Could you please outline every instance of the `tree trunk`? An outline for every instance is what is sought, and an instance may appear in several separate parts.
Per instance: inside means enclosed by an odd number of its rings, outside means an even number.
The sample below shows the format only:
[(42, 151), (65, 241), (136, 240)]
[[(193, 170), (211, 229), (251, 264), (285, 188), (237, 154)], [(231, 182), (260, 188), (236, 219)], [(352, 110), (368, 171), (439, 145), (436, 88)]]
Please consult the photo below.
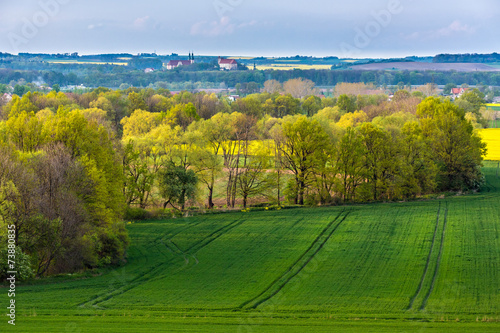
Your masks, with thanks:
[(208, 207), (209, 209), (213, 209), (214, 206), (213, 201), (213, 187), (209, 187), (208, 202)]
[(278, 168), (277, 181), (277, 198), (278, 206), (280, 206), (280, 171)]
[(184, 189), (181, 194), (181, 198), (179, 203), (181, 204), (181, 210), (184, 211), (185, 207), (185, 200), (186, 192)]
[(299, 205), (304, 205), (304, 189), (305, 185), (303, 181), (300, 181), (299, 192)]
[(228, 181), (226, 191), (226, 203), (228, 208), (231, 207), (231, 202), (232, 184), (232, 172), (230, 171), (228, 175)]

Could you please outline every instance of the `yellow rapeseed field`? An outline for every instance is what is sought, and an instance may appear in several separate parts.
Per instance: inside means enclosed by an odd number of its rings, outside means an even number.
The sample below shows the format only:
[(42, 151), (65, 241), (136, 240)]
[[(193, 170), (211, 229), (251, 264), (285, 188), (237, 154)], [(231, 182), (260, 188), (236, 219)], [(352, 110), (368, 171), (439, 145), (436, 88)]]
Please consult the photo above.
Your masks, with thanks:
[(487, 143), (487, 154), (485, 158), (487, 160), (491, 160), (500, 161), (500, 129), (484, 129), (479, 131), (479, 133), (483, 139), (483, 141)]

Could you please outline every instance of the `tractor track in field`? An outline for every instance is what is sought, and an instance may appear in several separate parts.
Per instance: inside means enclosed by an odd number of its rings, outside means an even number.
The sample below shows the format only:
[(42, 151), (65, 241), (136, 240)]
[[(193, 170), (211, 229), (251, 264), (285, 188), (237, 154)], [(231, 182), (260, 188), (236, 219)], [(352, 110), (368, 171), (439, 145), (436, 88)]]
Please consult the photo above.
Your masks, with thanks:
[[(344, 221), (350, 213), (350, 211), (345, 213), (343, 217), (340, 219), (345, 210), (342, 210), (321, 232), (301, 256), (282, 274), (277, 278), (266, 288), (259, 294), (255, 297), (241, 304), (237, 309), (241, 309), (245, 308), (250, 309), (255, 309), (261, 304), (267, 301), (281, 291), (285, 285), (302, 271), (322, 248)], [(341, 220), (335, 224), (339, 219)], [(303, 259), (307, 259), (304, 262)]]
[[(413, 309), (415, 302), (422, 291), (426, 280), (429, 273), (429, 269), (431, 266), (432, 257), (435, 252), (436, 243), (440, 227), (441, 211), (441, 203), (440, 201), (437, 214), (436, 223), (433, 235), (432, 241), (424, 270), (418, 287), (415, 293), (411, 299), (407, 308), (408, 311)], [(429, 289), (425, 295), (423, 300), (418, 310), (423, 310), (427, 303), (427, 301), (431, 294), (434, 288), (435, 283), (439, 269), (444, 245), (444, 240), (447, 221), (448, 208), (448, 204), (446, 201), (445, 205), (441, 236), (440, 241), (439, 250), (434, 268), (434, 272), (432, 276), (430, 284)]]
[(440, 266), (442, 255), (444, 244), (446, 228), (447, 223), (448, 207), (448, 203), (446, 203), (446, 205), (444, 217), (443, 228), (441, 238), (441, 242), (435, 268), (434, 273), (430, 287), (428, 292), (425, 296), (421, 306), (419, 310), (424, 310), (427, 304), (427, 302), (431, 294), (434, 289), (435, 284), (438, 274)]
[(175, 257), (154, 266), (149, 269), (141, 275), (133, 279), (124, 286), (109, 292), (109, 291), (95, 297), (85, 302), (78, 304), (79, 307), (93, 306), (96, 307), (100, 304), (135, 288), (146, 282), (150, 281), (162, 271), (164, 267), (182, 256), (188, 265), (189, 261), (188, 256), (192, 256), (198, 265), (198, 259), (193, 255), (197, 252), (224, 234), (245, 222), (244, 220), (238, 219), (218, 229), (191, 246), (184, 252), (174, 243), (169, 238), (167, 241), (175, 246), (169, 246), (163, 242), (162, 235), (153, 241), (160, 241), (164, 246), (175, 254)]
[(411, 310), (416, 299), (420, 293), (422, 289), (425, 280), (430, 264), (436, 237), (438, 231), (441, 208), (441, 202), (439, 202), (439, 205), (437, 215), (436, 223), (434, 232), (431, 245), (428, 256), (426, 261), (426, 265), (422, 276), (418, 287), (415, 293), (411, 299), (409, 304), (407, 308), (407, 310)]

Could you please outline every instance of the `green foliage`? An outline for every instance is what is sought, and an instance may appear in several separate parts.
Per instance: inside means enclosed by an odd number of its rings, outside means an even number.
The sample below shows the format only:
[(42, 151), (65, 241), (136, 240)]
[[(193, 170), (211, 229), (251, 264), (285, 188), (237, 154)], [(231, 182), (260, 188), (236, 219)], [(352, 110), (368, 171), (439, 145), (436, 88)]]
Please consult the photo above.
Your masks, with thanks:
[(356, 96), (350, 96), (343, 94), (338, 97), (337, 105), (341, 111), (345, 113), (349, 113), (353, 112), (357, 110)]
[(164, 169), (160, 171), (159, 178), (159, 182), (160, 194), (166, 201), (164, 205), (164, 209), (170, 202), (171, 205), (178, 204), (181, 206), (181, 210), (184, 210), (186, 200), (192, 199), (194, 197), (198, 180), (193, 170), (187, 170), (181, 166), (176, 166), (173, 162), (169, 162)]
[(443, 190), (462, 190), (479, 189), (483, 178), (480, 168), (486, 150), (486, 146), (475, 132), (472, 126), (465, 118), (464, 111), (460, 109), (455, 105), (448, 101), (442, 101), (431, 97), (423, 101), (418, 107), (417, 113), (421, 124), (423, 135), (428, 141), (433, 151), (433, 160), (439, 165), (439, 187)]
[(139, 94), (133, 91), (128, 94), (128, 99), (130, 104), (130, 108), (131, 112), (133, 112), (137, 110), (148, 110), (148, 108), (143, 97)]
[(23, 112), (29, 113), (33, 112), (37, 112), (39, 109), (31, 102), (30, 97), (32, 96), (30, 92), (21, 97), (14, 95), (11, 101), (5, 106), (3, 110), (3, 114), (8, 116), (9, 118), (17, 115)]
[(21, 111), (21, 112), (12, 114), (6, 122), (7, 134), (7, 140), (16, 146), (19, 151), (26, 152), (34, 152), (40, 148), (47, 140), (47, 132), (43, 127), (43, 122), (36, 116), (34, 112), (27, 113), (26, 111)]
[(307, 116), (311, 117), (317, 113), (322, 107), (320, 98), (316, 96), (309, 96), (302, 104), (302, 108)]
[(0, 174), (0, 197), (4, 198), (1, 209), (4, 222), (16, 225), (16, 241), (20, 249), (30, 256), (34, 271), (37, 276), (77, 270), (108, 262), (117, 262), (123, 258), (127, 244), (126, 233), (120, 221), (124, 207), (122, 190), (123, 174), (115, 149), (112, 131), (100, 124), (99, 118), (105, 112), (99, 109), (82, 111), (68, 107), (60, 106), (57, 114), (42, 111), (36, 114), (32, 111), (15, 110), (23, 99), (14, 102), (3, 138), (8, 148), (4, 148), (0, 164), (3, 170)]
[(145, 209), (137, 207), (127, 207), (124, 215), (124, 219), (125, 221), (136, 220), (146, 220), (151, 218), (152, 217), (150, 213)]
[(135, 57), (130, 60), (128, 64), (135, 69), (143, 70), (147, 68), (152, 68), (156, 70), (158, 70), (162, 69), (163, 65), (162, 61), (160, 59), (152, 58), (141, 58)]
[(13, 94), (18, 96), (22, 96), (28, 92), (29, 91), (29, 87), (22, 85), (18, 85), (18, 84), (14, 86)]
[[(30, 256), (25, 253), (18, 247), (15, 252), (15, 260), (14, 258), (16, 273), (16, 279), (23, 281), (31, 279), (35, 276), (32, 266), (32, 260)], [(0, 278), (3, 282), (11, 274), (7, 274), (8, 271), (13, 271), (9, 267), (7, 259), (9, 254), (7, 246), (3, 246), (0, 250)], [(1, 237), (0, 238), (1, 243), (6, 245), (7, 241)]]
[(470, 91), (466, 91), (460, 97), (455, 100), (455, 104), (467, 113), (471, 113), (475, 116), (477, 120), (483, 127), (487, 127), (487, 121), (483, 117), (480, 111), (482, 107), (486, 104), (485, 95), (476, 88)]
[(304, 204), (304, 194), (311, 177), (317, 168), (321, 166), (325, 158), (325, 154), (330, 148), (328, 135), (316, 120), (310, 120), (304, 116), (294, 117), (290, 117), (285, 119), (283, 124), (282, 131), (275, 136), (275, 141), (283, 156), (284, 166), (294, 174), (297, 192), (295, 199), (295, 204)]

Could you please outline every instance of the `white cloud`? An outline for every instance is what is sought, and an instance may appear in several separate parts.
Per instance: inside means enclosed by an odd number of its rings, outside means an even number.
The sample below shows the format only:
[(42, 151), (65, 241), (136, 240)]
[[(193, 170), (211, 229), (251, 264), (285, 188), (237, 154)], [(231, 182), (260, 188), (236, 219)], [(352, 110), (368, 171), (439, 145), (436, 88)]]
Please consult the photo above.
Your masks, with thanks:
[(254, 26), (258, 24), (259, 23), (255, 20), (252, 20), (252, 21), (239, 24), (238, 27), (238, 28), (242, 28)]
[(233, 33), (236, 29), (236, 25), (230, 22), (230, 20), (227, 16), (223, 16), (219, 21), (214, 21), (210, 22), (204, 21), (196, 23), (191, 27), (191, 35), (195, 36), (198, 35), (211, 37), (215, 37), (223, 35), (228, 35)]
[(88, 25), (87, 29), (88, 28), (90, 30), (97, 29), (95, 28), (100, 28), (104, 26), (102, 23), (97, 23), (99, 24), (92, 24)]
[(146, 17), (142, 17), (135, 19), (135, 20), (133, 24), (134, 27), (139, 29), (144, 28), (147, 23), (148, 22), (150, 18), (149, 16), (144, 16)]
[(401, 37), (404, 39), (409, 40), (413, 40), (417, 39), (422, 35), (418, 32), (414, 32), (412, 33), (407, 35), (403, 34), (401, 34)]
[(400, 37), (406, 40), (431, 40), (447, 38), (454, 37), (454, 36), (467, 34), (468, 35), (476, 33), (476, 28), (470, 26), (466, 24), (462, 24), (459, 20), (455, 20), (449, 25), (445, 27), (434, 30), (423, 31), (419, 32), (418, 31), (411, 33), (407, 34), (401, 33)]
[(475, 32), (476, 30), (475, 28), (470, 26), (466, 24), (462, 24), (459, 20), (456, 20), (453, 22), (448, 26), (444, 28), (442, 28), (436, 31), (432, 32), (431, 37), (436, 38), (449, 37), (456, 34), (463, 34), (461, 33), (471, 34)]

